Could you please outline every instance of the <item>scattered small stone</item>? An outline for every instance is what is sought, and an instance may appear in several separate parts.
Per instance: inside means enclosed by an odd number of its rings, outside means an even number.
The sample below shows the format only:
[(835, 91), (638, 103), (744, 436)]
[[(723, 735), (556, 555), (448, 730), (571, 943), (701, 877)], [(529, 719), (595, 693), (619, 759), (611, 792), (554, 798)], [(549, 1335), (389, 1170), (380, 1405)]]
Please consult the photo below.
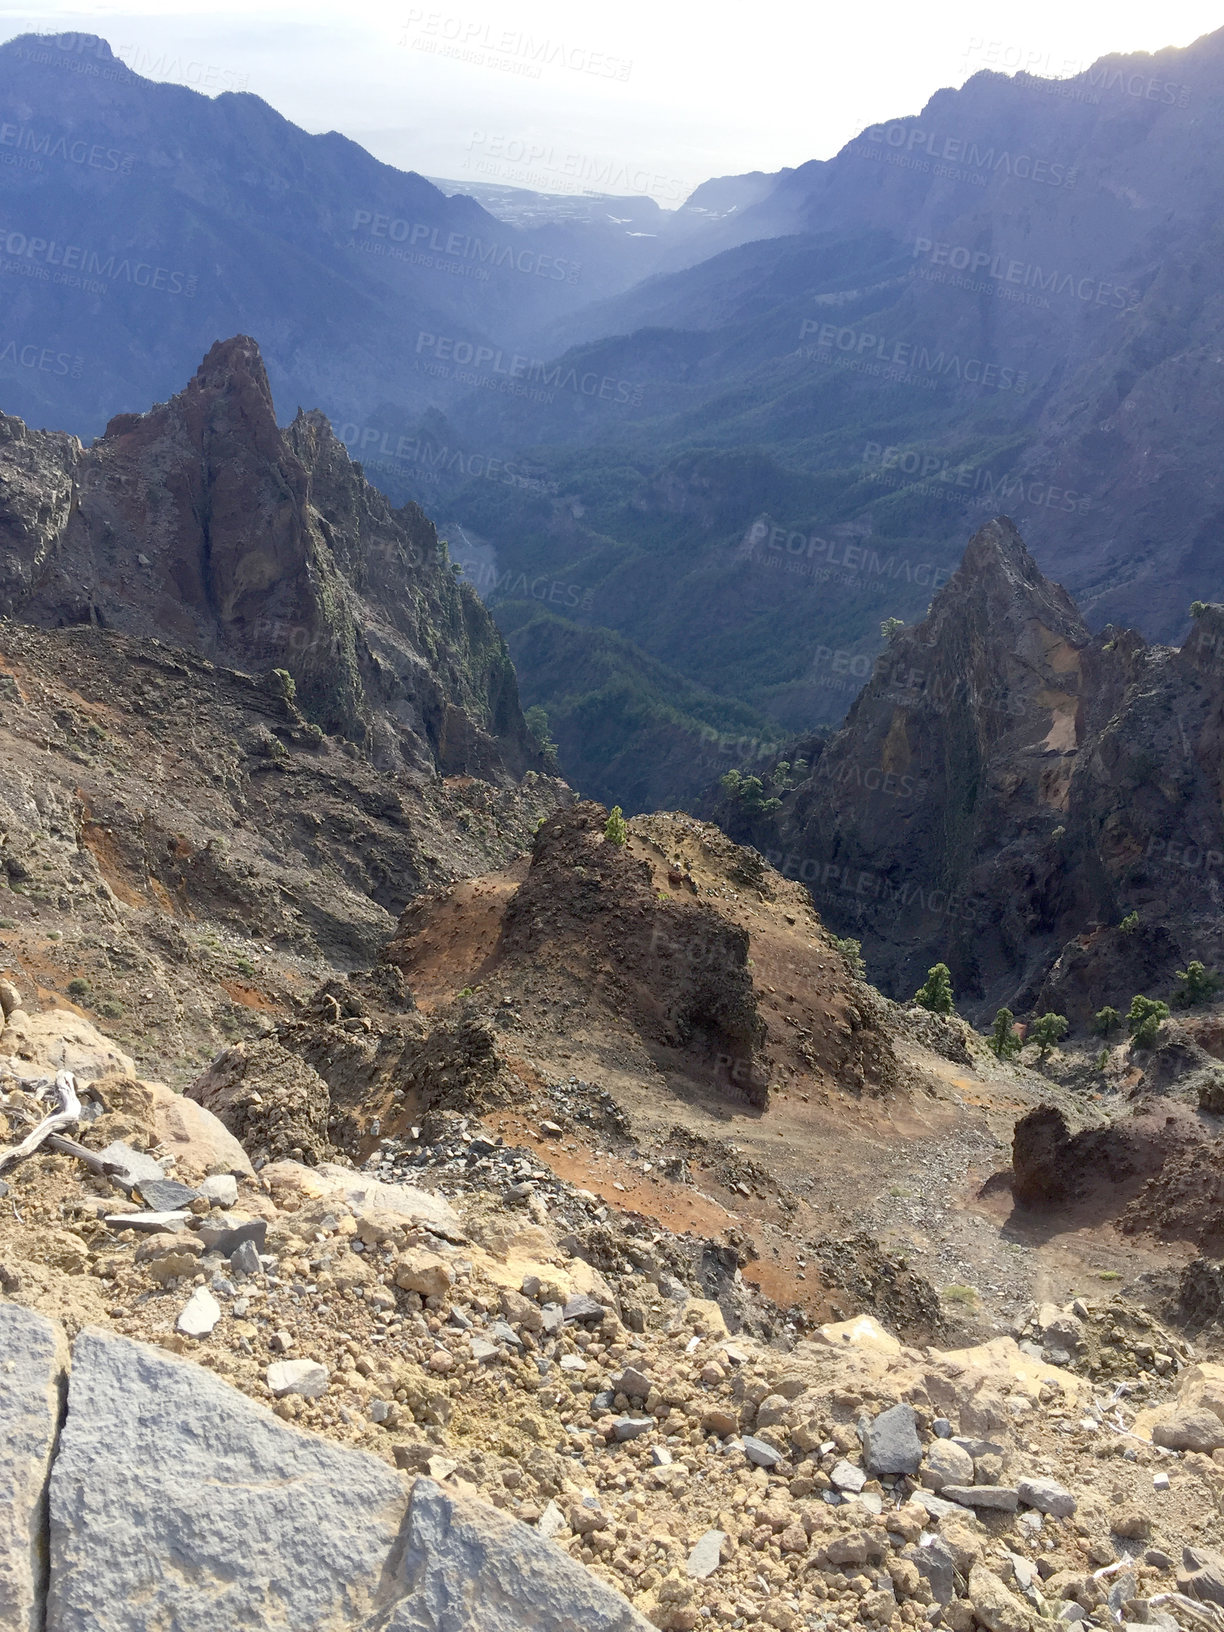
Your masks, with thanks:
[(649, 1395), (651, 1386), (649, 1379), (637, 1368), (630, 1366), (611, 1379), (611, 1385), (615, 1392), (622, 1393), (628, 1397), (645, 1399)]
[(981, 1563), (975, 1563), (970, 1570), (968, 1582), (968, 1596), (977, 1619), (991, 1632), (1030, 1632), (1033, 1615), (1006, 1587), (993, 1572)]
[(249, 1239), (241, 1242), (228, 1257), (232, 1272), (243, 1277), (249, 1277), (258, 1274), (261, 1268), (259, 1254), (254, 1241)]
[(727, 1411), (717, 1409), (704, 1412), (701, 1421), (703, 1432), (714, 1435), (721, 1439), (726, 1439), (736, 1433), (738, 1426), (737, 1418)]
[(563, 1316), (565, 1323), (580, 1322), (594, 1320), (602, 1320), (606, 1312), (605, 1306), (589, 1294), (579, 1293), (568, 1300), (564, 1306)]
[(1027, 1478), (1019, 1481), (1015, 1490), (1021, 1503), (1056, 1518), (1071, 1517), (1077, 1510), (1076, 1498), (1063, 1486), (1049, 1478)]
[(165, 1212), (145, 1211), (131, 1214), (109, 1215), (104, 1219), (107, 1226), (116, 1230), (131, 1228), (144, 1233), (177, 1233), (185, 1230), (187, 1222), (192, 1215), (184, 1211)]
[(1190, 1598), (1224, 1607), (1224, 1553), (1186, 1546), (1183, 1550), (1183, 1568), (1178, 1571), (1177, 1580), (1178, 1590)]
[(652, 1464), (657, 1467), (664, 1466), (669, 1466), (673, 1464), (673, 1457), (671, 1451), (664, 1445), (653, 1445), (651, 1449)]
[(622, 1415), (613, 1423), (613, 1431), (615, 1439), (620, 1442), (635, 1439), (655, 1428), (654, 1416), (640, 1415)]
[(980, 1507), (1009, 1512), (1016, 1511), (1019, 1499), (1016, 1488), (1001, 1486), (960, 1486), (946, 1485), (940, 1494), (946, 1499), (967, 1507)]
[(1211, 1409), (1201, 1408), (1175, 1412), (1154, 1423), (1151, 1432), (1152, 1444), (1173, 1450), (1198, 1452), (1209, 1455), (1216, 1450), (1224, 1447), (1224, 1423)]
[(929, 1447), (920, 1469), (921, 1482), (925, 1486), (938, 1492), (948, 1485), (966, 1485), (972, 1483), (974, 1478), (974, 1462), (969, 1453), (952, 1439), (937, 1439)]
[(726, 1537), (726, 1533), (716, 1529), (711, 1529), (702, 1536), (690, 1551), (685, 1566), (686, 1573), (690, 1578), (703, 1579), (714, 1573), (719, 1567), (721, 1562), (721, 1549)]
[(196, 1289), (179, 1315), (176, 1323), (178, 1331), (193, 1338), (201, 1338), (211, 1334), (221, 1317), (221, 1307), (207, 1287), (201, 1286)]
[(873, 1475), (888, 1474), (916, 1474), (922, 1459), (922, 1446), (918, 1435), (916, 1412), (908, 1403), (899, 1403), (880, 1414), (869, 1425), (864, 1436), (864, 1464)]
[(294, 1394), (310, 1399), (320, 1398), (328, 1389), (328, 1375), (326, 1369), (317, 1362), (301, 1359), (275, 1362), (268, 1366), (265, 1376), (268, 1386), (274, 1395), (279, 1398)]
[(842, 1458), (834, 1467), (829, 1476), (835, 1488), (843, 1492), (860, 1493), (867, 1481), (867, 1477), (863, 1469)]
[(141, 1180), (138, 1187), (140, 1196), (149, 1207), (156, 1211), (166, 1212), (189, 1209), (192, 1202), (199, 1200), (199, 1191), (178, 1181), (160, 1177)]
[(783, 1460), (782, 1453), (763, 1440), (751, 1435), (745, 1435), (743, 1439), (743, 1449), (747, 1459), (755, 1465), (770, 1470), (778, 1466)]
[(231, 1174), (223, 1174), (207, 1177), (198, 1187), (199, 1193), (211, 1202), (227, 1209), (236, 1205), (238, 1198), (238, 1188), (237, 1179)]
[(549, 1500), (536, 1525), (537, 1531), (546, 1539), (553, 1539), (565, 1526), (565, 1520), (562, 1512), (554, 1500)]
[(259, 1254), (266, 1249), (267, 1221), (261, 1218), (244, 1219), (223, 1213), (218, 1214), (200, 1220), (198, 1232), (207, 1249), (219, 1251), (223, 1256), (230, 1257), (243, 1242), (251, 1241)]

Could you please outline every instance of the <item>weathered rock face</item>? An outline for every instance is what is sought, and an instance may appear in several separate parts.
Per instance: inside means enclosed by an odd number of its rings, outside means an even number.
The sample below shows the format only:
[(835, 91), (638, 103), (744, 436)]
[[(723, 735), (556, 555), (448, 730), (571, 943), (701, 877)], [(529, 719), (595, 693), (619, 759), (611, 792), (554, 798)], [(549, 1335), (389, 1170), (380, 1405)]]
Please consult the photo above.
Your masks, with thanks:
[[(1210, 957), (1220, 948), (1219, 907), (1224, 844), (1218, 784), (1224, 731), (1224, 607), (1206, 607), (1181, 651), (1149, 647), (1133, 632), (1108, 629), (1092, 638), (1063, 589), (1042, 577), (1012, 523), (1000, 517), (980, 530), (923, 622), (896, 635), (846, 720), (777, 817), (770, 860), (811, 885), (822, 914), (837, 931), (861, 937), (870, 973), (891, 996), (908, 997), (936, 959), (950, 964), (959, 1000), (968, 1013), (987, 1014), (1004, 1001), (1018, 1012), (1051, 1007), (1081, 1022), (1108, 1000), (1123, 1008), (1133, 992), (1171, 984), (1178, 960)], [(1116, 926), (1133, 910), (1139, 921), (1125, 932)]]
[(0, 1625), (15, 1632), (42, 1632), (48, 1557), (45, 1504), (46, 1486), (61, 1413), (68, 1354), (64, 1333), (45, 1316), (13, 1304), (0, 1303)]
[[(511, 957), (536, 958), (546, 948), (570, 953), (590, 965), (593, 979), (600, 980), (605, 958), (623, 966), (624, 1005), (654, 1042), (714, 1058), (722, 1056), (743, 1064), (733, 1083), (749, 1100), (764, 1103), (765, 1079), (757, 1058), (766, 1037), (748, 963), (749, 935), (704, 904), (684, 899), (658, 900), (648, 866), (603, 837), (607, 811), (594, 803), (582, 802), (540, 828), (529, 872), (507, 909), (502, 936), (502, 950)], [(395, 958), (394, 941), (386, 954)]]
[[(82, 1333), (74, 1348), (67, 1415), (50, 1477), (50, 1584), (45, 1598), (45, 1632), (148, 1632), (164, 1625), (190, 1632), (237, 1626), (255, 1632), (310, 1628), (317, 1632), (440, 1632), (473, 1626), (485, 1632), (560, 1632), (577, 1625), (603, 1632), (634, 1632), (648, 1625), (625, 1601), (527, 1527), (421, 1478), (412, 1489), (382, 1460), (285, 1426), (208, 1371), (141, 1344), (96, 1329)], [(21, 1334), (0, 1323), (0, 1361), (22, 1355), (30, 1387), (13, 1395), (29, 1416), (0, 1447), (23, 1452), (23, 1483), (10, 1510), (21, 1531), (4, 1564), (39, 1555), (38, 1513), (58, 1417), (46, 1400), (62, 1370), (52, 1324), (21, 1309)], [(44, 1581), (30, 1568), (26, 1618), (4, 1619), (5, 1627), (42, 1627)], [(31, 1331), (43, 1346), (24, 1358)]]
[(514, 674), (504, 643), (474, 593), (456, 581), (432, 525), (415, 504), (397, 511), (365, 481), (321, 413), (300, 413), (286, 432), (279, 430), (268, 382), (256, 342), (242, 336), (214, 345), (187, 389), (145, 414), (120, 414), (88, 450), (72, 437), (32, 431), (15, 419), (0, 420), (0, 612), (46, 626), (90, 622), (173, 643), (248, 672), (284, 669), (293, 677), (300, 706), (314, 724), (364, 745), (383, 766), (481, 774), (519, 772), (540, 760), (522, 719)]

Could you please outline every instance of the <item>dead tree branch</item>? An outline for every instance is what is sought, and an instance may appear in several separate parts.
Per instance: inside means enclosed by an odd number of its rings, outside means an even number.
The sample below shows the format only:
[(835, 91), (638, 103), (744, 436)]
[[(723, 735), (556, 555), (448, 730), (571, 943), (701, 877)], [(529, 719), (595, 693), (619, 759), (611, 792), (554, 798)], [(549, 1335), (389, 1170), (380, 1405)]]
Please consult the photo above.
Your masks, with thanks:
[(76, 1126), (80, 1119), (81, 1107), (73, 1074), (67, 1070), (57, 1073), (54, 1088), (59, 1097), (59, 1108), (46, 1117), (17, 1145), (0, 1148), (0, 1173), (6, 1171), (32, 1155), (49, 1138), (67, 1128)]

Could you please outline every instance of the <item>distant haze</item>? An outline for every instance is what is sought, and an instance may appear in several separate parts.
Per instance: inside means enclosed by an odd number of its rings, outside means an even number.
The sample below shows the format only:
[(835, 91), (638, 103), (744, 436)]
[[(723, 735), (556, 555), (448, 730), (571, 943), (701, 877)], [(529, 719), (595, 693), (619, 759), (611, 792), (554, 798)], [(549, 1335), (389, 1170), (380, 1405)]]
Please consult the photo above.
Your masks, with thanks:
[(167, 0), (83, 9), (0, 0), (0, 40), (28, 31), (100, 33), (135, 71), (212, 91), (247, 88), (309, 131), (340, 130), (395, 166), (431, 175), (535, 187), (541, 190), (646, 193), (671, 206), (709, 176), (779, 168), (830, 155), (874, 121), (917, 112), (932, 93), (988, 66), (1065, 77), (1105, 54), (1184, 46), (1221, 23), (1218, 9), (1199, 0), (1073, 8), (1047, 0), (1009, 9), (956, 0), (937, 6), (800, 6), (781, 0), (752, 4), (721, 0), (701, 8), (638, 0), (592, 9), (552, 0), (522, 0), (504, 8), (473, 0), (332, 7), (310, 0), (220, 0), (204, 9)]

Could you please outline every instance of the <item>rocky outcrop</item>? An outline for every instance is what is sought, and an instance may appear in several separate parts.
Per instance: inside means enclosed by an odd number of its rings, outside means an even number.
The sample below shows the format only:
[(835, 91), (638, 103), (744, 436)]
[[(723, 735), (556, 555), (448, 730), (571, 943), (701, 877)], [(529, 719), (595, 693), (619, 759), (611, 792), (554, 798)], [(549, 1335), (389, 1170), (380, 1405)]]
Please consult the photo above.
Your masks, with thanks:
[(478, 1625), (485, 1632), (562, 1632), (576, 1624), (600, 1632), (629, 1632), (648, 1625), (628, 1603), (528, 1527), (422, 1477), (411, 1486), (383, 1460), (286, 1426), (208, 1371), (153, 1347), (97, 1330), (83, 1331), (73, 1347), (65, 1420), (59, 1428), (68, 1343), (55, 1323), (27, 1309), (0, 1304), (0, 1614), (15, 1632), (145, 1632), (171, 1624), (185, 1632), (242, 1626), (246, 1632), (445, 1632)]
[(48, 627), (87, 622), (163, 640), (248, 672), (285, 671), (282, 694), (321, 729), (358, 742), (382, 768), (506, 777), (542, 763), (522, 718), (513, 669), (504, 643), (473, 591), (457, 582), (431, 523), (415, 504), (396, 510), (368, 484), (321, 413), (303, 413), (282, 433), (257, 343), (243, 335), (214, 345), (186, 390), (145, 414), (119, 414), (90, 448), (64, 435), (35, 432), (13, 418), (0, 421), (0, 612)]
[(808, 883), (831, 927), (862, 939), (868, 969), (890, 995), (908, 998), (936, 959), (950, 964), (959, 1002), (981, 1019), (1003, 1002), (1020, 1014), (1052, 1008), (1081, 1023), (1106, 1001), (1124, 1009), (1134, 991), (1169, 992), (1177, 962), (1219, 955), (1224, 833), (1218, 791), (1224, 723), (1224, 607), (1204, 607), (1180, 651), (1148, 646), (1134, 632), (1109, 629), (1091, 637), (1064, 591), (1043, 577), (1011, 522), (1001, 516), (980, 530), (923, 622), (896, 633), (842, 727), (775, 819), (771, 861)]
[(247, 1149), (274, 1160), (285, 1157), (316, 1163), (326, 1158), (330, 1151), (328, 1129), (331, 1101), (327, 1083), (310, 1064), (284, 1048), (274, 1037), (224, 1049), (188, 1089), (184, 1097), (214, 1113)]

